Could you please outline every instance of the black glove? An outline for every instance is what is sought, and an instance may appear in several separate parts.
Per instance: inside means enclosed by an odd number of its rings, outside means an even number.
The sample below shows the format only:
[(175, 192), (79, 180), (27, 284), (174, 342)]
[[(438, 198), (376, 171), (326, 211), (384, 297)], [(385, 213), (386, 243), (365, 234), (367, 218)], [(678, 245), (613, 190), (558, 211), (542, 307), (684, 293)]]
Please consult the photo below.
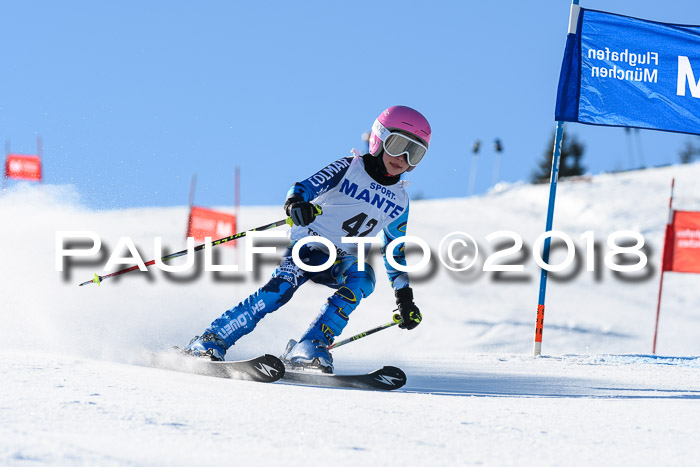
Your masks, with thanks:
[(413, 301), (413, 293), (411, 287), (406, 287), (395, 291), (396, 302), (403, 322), (398, 327), (409, 330), (413, 329), (421, 323), (422, 317), (420, 311)]
[(294, 224), (298, 226), (306, 226), (313, 222), (316, 216), (316, 208), (312, 203), (305, 201), (300, 197), (296, 196), (292, 196), (286, 200), (284, 207), (288, 216), (290, 216)]

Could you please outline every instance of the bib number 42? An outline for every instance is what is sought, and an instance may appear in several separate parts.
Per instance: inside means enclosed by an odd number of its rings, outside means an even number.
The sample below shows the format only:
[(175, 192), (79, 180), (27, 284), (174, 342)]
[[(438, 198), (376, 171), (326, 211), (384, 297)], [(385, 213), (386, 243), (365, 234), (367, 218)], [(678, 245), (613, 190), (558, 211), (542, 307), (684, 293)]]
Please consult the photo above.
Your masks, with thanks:
[(346, 232), (348, 237), (364, 237), (371, 233), (378, 222), (376, 219), (372, 218), (367, 221), (368, 215), (364, 213), (361, 213), (344, 221), (341, 228)]

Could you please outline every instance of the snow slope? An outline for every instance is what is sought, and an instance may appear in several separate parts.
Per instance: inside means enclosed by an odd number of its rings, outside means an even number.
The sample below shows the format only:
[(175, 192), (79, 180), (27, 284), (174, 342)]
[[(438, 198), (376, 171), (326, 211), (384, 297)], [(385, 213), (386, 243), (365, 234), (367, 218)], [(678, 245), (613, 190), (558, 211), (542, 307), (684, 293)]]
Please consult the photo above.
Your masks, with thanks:
[[(413, 332), (394, 328), (334, 351), (338, 371), (366, 370), (389, 363), (404, 368), (410, 380), (402, 391), (389, 393), (258, 384), (175, 373), (143, 367), (145, 353), (186, 343), (214, 318), (263, 283), (276, 264), (274, 255), (266, 256), (254, 273), (180, 274), (178, 281), (161, 272), (133, 273), (97, 286), (76, 287), (104, 266), (106, 255), (88, 264), (56, 272), (56, 231), (97, 231), (108, 254), (122, 236), (131, 236), (146, 261), (154, 256), (153, 237), (160, 236), (172, 252), (183, 248), (187, 207), (92, 211), (83, 208), (72, 187), (15, 185), (0, 196), (0, 281), (3, 285), (0, 320), (0, 464), (201, 464), (209, 461), (246, 464), (298, 465), (315, 462), (338, 464), (481, 465), (693, 465), (697, 463), (697, 434), (700, 429), (700, 310), (700, 275), (666, 274), (657, 356), (650, 355), (658, 287), (660, 253), (671, 178), (676, 177), (676, 209), (700, 210), (700, 195), (695, 191), (700, 165), (694, 164), (560, 182), (554, 227), (573, 238), (579, 259), (585, 260), (583, 233), (591, 230), (601, 245), (595, 272), (572, 268), (562, 272), (569, 280), (549, 278), (542, 358), (531, 358), (539, 272), (530, 254), (510, 257), (525, 264), (524, 272), (500, 274), (480, 272), (484, 258), (496, 249), (485, 237), (494, 231), (509, 230), (520, 235), (529, 251), (544, 225), (548, 186), (502, 185), (486, 196), (413, 202), (409, 232), (426, 240), (435, 253), (443, 236), (455, 231), (466, 231), (478, 241), (481, 253), (475, 269), (453, 274), (433, 259), (429, 271), (414, 274), (413, 287), (425, 321)], [(287, 339), (300, 336), (330, 291), (314, 284), (305, 286), (288, 305), (266, 319), (228, 353), (231, 359), (282, 351)], [(649, 264), (640, 273), (616, 275), (602, 264), (607, 236), (618, 230), (638, 230), (646, 241)], [(376, 255), (371, 261), (377, 271), (377, 289), (355, 313), (344, 335), (350, 335), (390, 320), (394, 299)], [(283, 217), (281, 207), (243, 207), (239, 226), (249, 228)], [(220, 248), (219, 263), (234, 264), (243, 256), (235, 250)], [(553, 253), (552, 262), (563, 260), (562, 250)]]

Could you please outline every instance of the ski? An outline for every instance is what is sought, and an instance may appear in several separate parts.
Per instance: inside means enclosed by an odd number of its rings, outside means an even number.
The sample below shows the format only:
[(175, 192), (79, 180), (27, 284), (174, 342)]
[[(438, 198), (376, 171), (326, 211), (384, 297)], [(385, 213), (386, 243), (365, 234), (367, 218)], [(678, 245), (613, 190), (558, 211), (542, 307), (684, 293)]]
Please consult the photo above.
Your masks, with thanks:
[(247, 360), (233, 361), (213, 361), (181, 354), (177, 352), (167, 352), (169, 353), (153, 354), (149, 362), (152, 367), (207, 376), (269, 383), (279, 380), (285, 374), (285, 367), (279, 358), (268, 354)]
[(339, 374), (328, 374), (313, 370), (301, 370), (288, 368), (283, 377), (282, 382), (301, 385), (346, 388), (352, 388), (374, 390), (385, 390), (389, 391), (398, 389), (405, 385), (407, 379), (405, 374), (401, 369), (391, 366), (384, 366), (384, 367), (369, 373), (363, 374), (351, 374), (347, 375)]

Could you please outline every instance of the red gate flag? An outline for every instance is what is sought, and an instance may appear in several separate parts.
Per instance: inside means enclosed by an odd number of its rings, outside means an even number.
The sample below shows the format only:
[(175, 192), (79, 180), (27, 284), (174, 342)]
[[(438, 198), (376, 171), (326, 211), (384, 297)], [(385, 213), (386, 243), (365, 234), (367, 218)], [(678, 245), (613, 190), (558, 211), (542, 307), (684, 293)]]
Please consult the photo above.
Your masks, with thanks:
[(7, 157), (5, 167), (5, 177), (8, 178), (25, 180), (38, 181), (42, 180), (42, 175), (41, 162), (39, 156), (35, 155), (29, 155), (9, 154)]
[(674, 211), (672, 223), (667, 227), (663, 260), (663, 271), (681, 272), (690, 273), (700, 273), (700, 212), (690, 211)]
[[(205, 237), (210, 237), (214, 240), (230, 236), (236, 233), (236, 216), (234, 215), (192, 205), (188, 223), (188, 231), (187, 236), (204, 242)], [(235, 240), (221, 245), (223, 246), (235, 246)]]

